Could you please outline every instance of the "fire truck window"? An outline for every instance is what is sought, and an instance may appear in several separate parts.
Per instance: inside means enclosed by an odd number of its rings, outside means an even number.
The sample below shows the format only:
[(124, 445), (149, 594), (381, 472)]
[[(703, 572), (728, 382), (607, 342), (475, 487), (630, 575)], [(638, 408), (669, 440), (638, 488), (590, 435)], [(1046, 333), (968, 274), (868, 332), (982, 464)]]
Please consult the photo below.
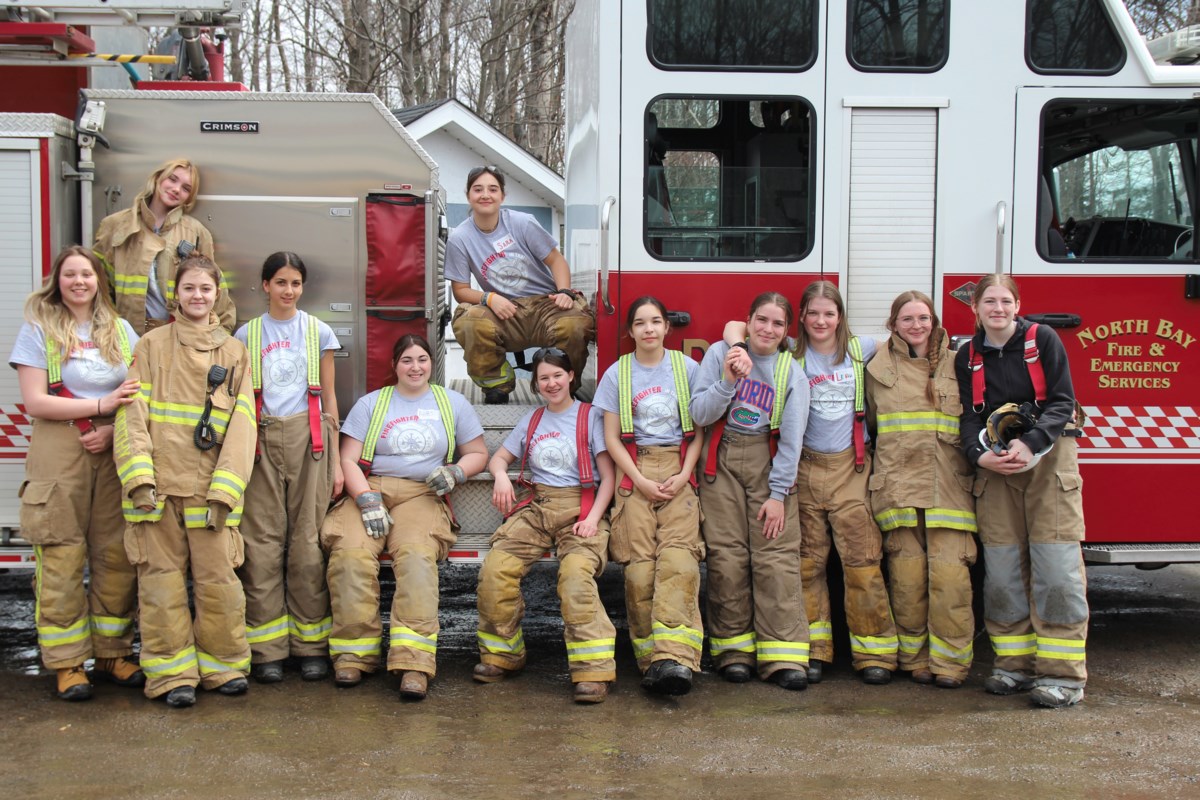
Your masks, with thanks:
[(849, 0), (849, 32), (848, 51), (850, 63), (859, 71), (930, 72), (940, 69), (947, 59), (948, 23), (948, 0), (893, 0), (885, 3), (878, 0)]
[(1122, 68), (1126, 57), (1125, 50), (1104, 9), (1101, 0), (1027, 0), (1026, 56), (1029, 67), (1035, 72), (1046, 74), (1092, 73), (1113, 74)]
[(663, 261), (797, 261), (811, 249), (813, 179), (810, 171), (812, 108), (800, 98), (657, 98), (647, 110), (645, 121), (645, 244), (650, 254)]
[(648, 0), (647, 50), (651, 62), (663, 69), (805, 70), (813, 65), (817, 53), (816, 39), (817, 3), (812, 0)]
[[(1196, 261), (1192, 244), (1197, 183), (1196, 140), (1200, 113), (1192, 102), (1069, 100), (1048, 104), (1043, 114), (1042, 151), (1046, 171), (1040, 193), (1038, 244), (1041, 255), (1049, 260), (1076, 259), (1092, 262)], [(1054, 248), (1059, 236), (1066, 252)]]

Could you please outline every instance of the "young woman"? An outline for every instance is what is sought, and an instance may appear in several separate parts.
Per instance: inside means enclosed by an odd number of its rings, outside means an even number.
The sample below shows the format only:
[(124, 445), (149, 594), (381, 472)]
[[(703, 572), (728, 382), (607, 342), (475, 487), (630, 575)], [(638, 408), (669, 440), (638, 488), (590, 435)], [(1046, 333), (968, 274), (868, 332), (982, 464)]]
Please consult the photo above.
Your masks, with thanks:
[[(192, 256), (181, 263), (174, 279), (179, 304), (173, 324), (154, 329), (139, 341), (129, 376), (142, 387), (134, 402), (118, 411), (114, 455), (123, 486), (127, 553), (137, 567), (142, 645), (140, 656), (148, 698), (163, 696), (171, 707), (193, 706), (197, 684), (230, 696), (246, 692), (250, 658), (245, 628), (245, 598), (235, 570), (242, 562), (243, 546), (239, 528), (243, 495), (254, 461), (256, 426), (247, 350), (222, 327), (213, 309), (220, 293), (221, 271), (206, 257)], [(187, 580), (190, 567), (195, 615), (189, 612)]]
[[(480, 166), (469, 171), (465, 187), (471, 214), (451, 232), (446, 247), (445, 273), (458, 304), (451, 324), (458, 342), (463, 346), (468, 374), (484, 390), (486, 403), (506, 403), (517, 378), (505, 354), (549, 343), (565, 351), (578, 372), (572, 391), (578, 390), (588, 355), (588, 343), (595, 339), (595, 318), (582, 293), (571, 289), (571, 271), (557, 244), (532, 215), (501, 207), (505, 197), (505, 177), (495, 166)], [(482, 291), (471, 286), (473, 278)]]
[[(127, 368), (137, 337), (128, 324), (118, 318), (107, 293), (107, 282), (96, 257), (86, 248), (72, 245), (58, 254), (46, 283), (25, 302), (25, 322), (17, 336), (9, 362), (17, 370), (22, 400), (34, 426), (26, 462), (26, 479), (21, 487), (21, 535), (34, 546), (36, 558), (36, 625), (43, 664), (57, 673), (57, 695), (64, 700), (87, 700), (93, 691), (83, 665), (88, 658), (96, 657), (93, 677), (104, 677), (122, 686), (142, 686), (144, 673), (128, 659), (132, 652), (136, 573), (124, 553), (120, 485), (112, 459), (113, 415), (137, 393), (138, 382), (127, 379)], [(84, 587), (85, 563), (91, 578)]]
[(853, 666), (867, 684), (887, 684), (897, 666), (898, 640), (881, 571), (882, 539), (867, 504), (871, 460), (866, 448), (864, 389), (864, 366), (876, 352), (876, 341), (852, 336), (846, 318), (844, 302), (836, 286), (827, 281), (815, 281), (806, 288), (801, 299), (801, 325), (794, 352), (809, 380), (811, 402), (798, 474), (797, 508), (802, 534), (802, 557), (804, 590), (813, 643), (808, 676), (811, 683), (821, 680), (824, 665), (832, 661), (833, 649), (830, 604), (826, 568), (831, 544), (836, 546), (844, 568), (845, 606)]
[(658, 299), (648, 296), (633, 301), (627, 312), (627, 330), (636, 347), (605, 372), (593, 403), (604, 412), (606, 450), (615, 463), (619, 482), (611, 524), (610, 554), (615, 562), (625, 564), (625, 591), (630, 634), (645, 688), (661, 694), (683, 695), (691, 689), (693, 672), (699, 671), (704, 632), (699, 609), (699, 562), (704, 559), (695, 473), (703, 442), (703, 436), (694, 428), (688, 408), (698, 364), (681, 353), (664, 349), (670, 328), (665, 307)]
[(329, 641), (338, 686), (349, 687), (380, 667), (382, 627), (380, 615), (379, 557), (385, 548), (391, 557), (396, 586), (392, 604), (387, 670), (400, 674), (400, 696), (418, 701), (426, 697), (429, 679), (435, 675), (439, 596), (437, 563), (445, 559), (456, 539), (454, 522), (446, 494), (484, 468), (487, 458), (482, 425), (471, 404), (460, 394), (430, 383), (433, 366), (432, 348), (422, 336), (404, 335), (392, 348), (396, 384), (370, 393), (355, 403), (342, 430), (341, 457), (348, 499), (339, 502), (327, 517), (321, 531), (322, 546), (329, 552), (328, 580), (332, 610), (332, 630)]
[(948, 688), (961, 687), (972, 663), (974, 626), (970, 569), (976, 558), (973, 474), (960, 449), (959, 421), (962, 411), (948, 334), (941, 327), (931, 299), (919, 291), (906, 291), (894, 300), (886, 327), (893, 333), (885, 349), (872, 359), (866, 369), (867, 426), (875, 433), (874, 465), (869, 484), (874, 519), (886, 536), (891, 603), (899, 636), (898, 668), (909, 671), (914, 682)]
[(301, 675), (304, 680), (321, 680), (328, 676), (328, 640), (331, 623), (324, 557), (319, 544), (319, 529), (331, 499), (341, 493), (343, 475), (337, 448), (338, 412), (334, 379), (334, 351), (341, 347), (330, 326), (298, 309), (308, 273), (301, 258), (292, 252), (276, 252), (266, 258), (260, 276), (269, 311), (238, 330), (235, 337), (248, 347), (258, 420), (258, 454), (246, 493), (241, 531), (245, 544), (245, 560), (239, 571), (246, 597), (247, 637), (251, 647), (252, 677), (265, 684), (283, 680), (283, 660), (290, 655), (298, 657)]
[[(493, 683), (524, 666), (526, 655), (521, 625), (524, 609), (520, 583), (530, 566), (553, 546), (559, 561), (558, 586), (570, 674), (574, 685), (574, 700), (579, 703), (602, 703), (615, 676), (615, 629), (603, 608), (595, 580), (605, 569), (610, 531), (605, 513), (614, 492), (614, 469), (604, 441), (602, 411), (579, 404), (569, 391), (575, 377), (568, 355), (556, 348), (543, 348), (534, 355), (532, 385), (547, 405), (525, 414), (487, 465), (494, 479), (493, 503), (507, 519), (494, 536), (480, 573), (478, 592), (479, 626), (477, 636), (482, 661), (473, 669), (476, 682)], [(526, 504), (519, 503), (507, 470), (518, 458), (532, 470), (532, 495)]]
[(795, 476), (809, 400), (808, 388), (787, 350), (787, 333), (793, 319), (791, 306), (783, 295), (769, 291), (753, 299), (746, 323), (748, 342), (712, 344), (702, 361), (690, 407), (695, 424), (716, 426), (710, 429), (700, 494), (704, 517), (702, 529), (707, 551), (708, 577), (707, 600), (711, 656), (722, 677), (733, 683), (748, 682), (756, 665), (759, 676), (791, 691), (807, 688), (806, 667), (809, 657), (809, 630), (801, 590), (800, 536), (798, 528), (786, 523), (794, 502)]
[[(1085, 646), (1089, 613), (1080, 541), (1085, 533), (1077, 458), (1075, 400), (1065, 349), (1053, 329), (1019, 318), (1020, 293), (1009, 276), (991, 274), (979, 280), (973, 300), (978, 329), (970, 345), (960, 349), (954, 361), (962, 406), (962, 442), (967, 459), (977, 467), (974, 490), (985, 563), (985, 625), (996, 654), (992, 675), (984, 682), (985, 691), (1003, 696), (1030, 689), (1033, 702), (1042, 706), (1065, 707), (1082, 700), (1086, 678)], [(1008, 431), (996, 441), (980, 433), (997, 427)]]
[[(204, 225), (191, 216), (200, 187), (199, 171), (195, 164), (186, 159), (178, 158), (164, 163), (151, 174), (130, 208), (111, 214), (102, 221), (96, 233), (94, 248), (103, 263), (115, 295), (117, 312), (140, 334), (170, 321), (177, 301), (173, 278), (180, 263), (192, 254), (214, 259), (213, 237)], [(235, 324), (236, 313), (227, 291), (221, 291), (215, 310), (222, 325), (230, 332)]]

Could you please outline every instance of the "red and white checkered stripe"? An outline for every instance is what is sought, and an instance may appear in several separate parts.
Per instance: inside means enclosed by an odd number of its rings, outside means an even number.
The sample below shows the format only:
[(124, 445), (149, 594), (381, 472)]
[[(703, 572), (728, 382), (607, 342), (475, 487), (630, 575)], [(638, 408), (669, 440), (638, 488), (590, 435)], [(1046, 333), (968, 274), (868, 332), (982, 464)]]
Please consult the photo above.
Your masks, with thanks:
[(1083, 437), (1079, 441), (1080, 449), (1119, 449), (1200, 450), (1200, 416), (1194, 407), (1174, 407), (1084, 406), (1088, 418)]
[(32, 429), (31, 420), (26, 414), (23, 406), (0, 406), (0, 459), (24, 459), (28, 450)]

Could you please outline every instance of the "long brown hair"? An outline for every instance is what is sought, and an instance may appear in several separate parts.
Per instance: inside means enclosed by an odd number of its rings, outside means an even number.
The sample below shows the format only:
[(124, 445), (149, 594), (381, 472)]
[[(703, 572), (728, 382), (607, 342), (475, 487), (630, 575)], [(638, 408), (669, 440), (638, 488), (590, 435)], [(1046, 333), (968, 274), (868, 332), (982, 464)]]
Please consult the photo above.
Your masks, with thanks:
[(96, 276), (97, 292), (92, 302), (91, 327), (91, 339), (103, 360), (114, 366), (123, 362), (115, 326), (118, 317), (110, 296), (108, 278), (96, 254), (89, 248), (73, 245), (65, 248), (54, 259), (51, 271), (41, 288), (28, 296), (24, 308), (25, 319), (41, 328), (46, 338), (56, 343), (60, 349), (60, 358), (65, 361), (80, 345), (75, 318), (64, 302), (60, 286), (60, 281), (63, 265), (68, 258), (78, 256), (87, 260)]
[(828, 299), (834, 303), (838, 312), (838, 323), (835, 332), (835, 363), (841, 363), (846, 359), (849, 348), (850, 333), (844, 301), (836, 285), (827, 280), (818, 280), (809, 284), (803, 292), (800, 304), (798, 334), (793, 354), (798, 359), (803, 358), (808, 346), (808, 337), (804, 323), (808, 308), (812, 301), (819, 298)]
[(189, 178), (191, 185), (191, 192), (188, 198), (181, 206), (184, 213), (189, 213), (194, 209), (200, 189), (200, 177), (198, 167), (187, 158), (176, 158), (168, 161), (159, 166), (148, 178), (143, 188), (134, 199), (134, 207), (138, 209), (143, 202), (148, 206), (154, 196), (158, 186), (164, 177), (173, 173), (175, 169), (182, 167), (189, 171)]
[[(934, 308), (933, 301), (925, 294), (917, 290), (908, 290), (897, 296), (893, 302), (886, 324), (887, 329), (896, 334), (896, 325), (899, 314), (904, 305), (910, 302), (917, 302), (926, 306), (932, 319), (932, 326), (927, 347), (927, 357), (929, 364), (929, 370), (927, 388), (927, 398), (936, 406), (937, 398), (934, 385), (934, 380), (942, 354), (946, 333), (940, 324), (940, 320)], [(895, 343), (889, 340), (889, 348)]]

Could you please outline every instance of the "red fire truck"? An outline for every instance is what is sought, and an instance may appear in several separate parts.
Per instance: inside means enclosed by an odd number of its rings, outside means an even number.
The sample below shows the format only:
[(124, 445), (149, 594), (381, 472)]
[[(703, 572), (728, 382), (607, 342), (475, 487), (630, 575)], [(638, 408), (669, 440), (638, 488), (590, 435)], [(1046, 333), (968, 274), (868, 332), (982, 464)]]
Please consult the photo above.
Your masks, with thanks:
[(838, 282), (846, 294), (853, 331), (880, 336), (892, 297), (910, 287), (930, 293), (949, 332), (966, 336), (974, 328), (968, 300), (978, 275), (1009, 272), (1021, 286), (1023, 313), (1057, 329), (1069, 352), (1075, 388), (1089, 418), (1081, 449), (1089, 561), (1150, 566), (1200, 559), (1200, 522), (1187, 511), (1187, 493), (1200, 482), (1200, 270), (1193, 244), (1200, 193), (1200, 65), (1200, 28), (1190, 28), (1147, 42), (1121, 0), (1012, 0), (996, 3), (937, 0), (577, 0), (568, 31), (566, 255), (575, 270), (597, 279), (601, 369), (621, 350), (619, 330), (625, 302), (645, 293), (661, 296), (673, 313), (675, 345), (697, 354), (768, 287), (795, 297), (818, 276)]

